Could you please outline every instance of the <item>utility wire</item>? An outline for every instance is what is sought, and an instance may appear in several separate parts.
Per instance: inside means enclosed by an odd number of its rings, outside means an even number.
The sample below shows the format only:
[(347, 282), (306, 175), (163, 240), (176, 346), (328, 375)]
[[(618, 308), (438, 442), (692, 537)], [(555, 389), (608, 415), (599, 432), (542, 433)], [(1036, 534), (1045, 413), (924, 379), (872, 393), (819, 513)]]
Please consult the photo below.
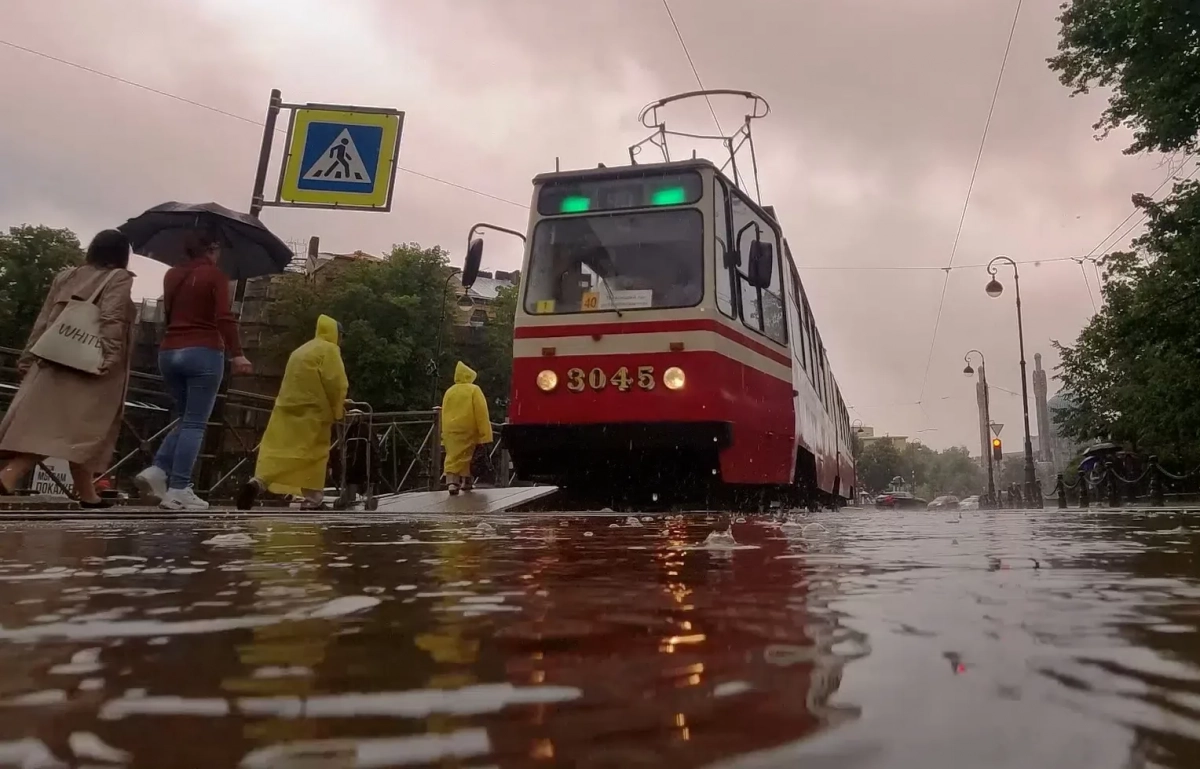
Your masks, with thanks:
[(1091, 304), (1093, 308), (1093, 313), (1097, 313), (1097, 305), (1092, 291), (1090, 282), (1087, 277), (1084, 259), (1080, 259), (1078, 262)]
[[(705, 90), (705, 88), (681, 31), (674, 17), (668, 0), (661, 0), (670, 20), (700, 90)], [(705, 99), (719, 134), (724, 138), (725, 134), (720, 123), (710, 98), (706, 93)]]
[[(1135, 208), (1130, 214), (1110, 231), (1089, 253), (1086, 258), (1094, 257), (1118, 231), (1139, 214), (1139, 209)], [(1147, 218), (1147, 214), (1141, 211), (1141, 217), (1114, 241), (1113, 245), (1122, 241), (1127, 234)], [(1178, 171), (1169, 174), (1149, 196), (1152, 197), (1162, 190), (1166, 185), (1174, 179)], [(1180, 170), (1189, 162), (1196, 158), (1198, 153), (1192, 153), (1182, 162)], [(1192, 173), (1188, 178), (1195, 174), (1195, 169)]]
[[(138, 82), (124, 78), (6, 40), (0, 38), (0, 44), (17, 51), (38, 57), (100, 77), (220, 115), (262, 128), (265, 124), (259, 120), (231, 112)], [(492, 194), (435, 176), (397, 165), (399, 171), (503, 203), (528, 210), (528, 205)], [(286, 129), (276, 128), (277, 133), (286, 134)]]
[(973, 169), (957, 227), (937, 310), (926, 367), (918, 401), (923, 399), (928, 380), (947, 291), (950, 274), (949, 270), (953, 265), (968, 210), (971, 197), (985, 148), (987, 139), (1002, 83), (1024, 0), (1017, 0), (1016, 7), (996, 81)]
[[(863, 265), (859, 266), (851, 265), (811, 265), (803, 266), (797, 265), (797, 270), (824, 271), (908, 271), (945, 272), (984, 268), (987, 263), (975, 263), (946, 267), (923, 265)], [(1017, 265), (1035, 265), (1073, 261), (1077, 261), (1088, 258), (1085, 256), (1064, 256), (1047, 258), (1016, 260)]]

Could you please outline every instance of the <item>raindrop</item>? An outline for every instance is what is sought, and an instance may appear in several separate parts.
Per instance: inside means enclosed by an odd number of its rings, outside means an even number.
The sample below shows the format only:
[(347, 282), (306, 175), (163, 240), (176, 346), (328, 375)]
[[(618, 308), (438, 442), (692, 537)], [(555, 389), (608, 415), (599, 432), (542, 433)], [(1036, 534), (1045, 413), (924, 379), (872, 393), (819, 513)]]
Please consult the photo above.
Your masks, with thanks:
[(589, 531), (585, 531), (583, 534), (584, 537), (592, 537), (594, 536), (593, 532)]
[(631, 527), (642, 527), (643, 524), (635, 517), (630, 516), (626, 520), (626, 526)]

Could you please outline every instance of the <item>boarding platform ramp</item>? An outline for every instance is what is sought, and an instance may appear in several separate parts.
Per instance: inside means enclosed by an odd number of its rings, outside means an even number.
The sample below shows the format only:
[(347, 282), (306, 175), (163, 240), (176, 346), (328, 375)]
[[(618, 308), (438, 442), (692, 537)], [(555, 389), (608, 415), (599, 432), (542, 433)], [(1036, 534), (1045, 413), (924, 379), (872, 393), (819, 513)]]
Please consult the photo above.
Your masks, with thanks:
[(378, 497), (376, 513), (382, 514), (410, 515), (415, 514), (443, 514), (468, 516), (507, 512), (517, 512), (545, 501), (558, 491), (558, 486), (539, 486), (477, 488), (452, 496), (445, 491), (418, 491)]

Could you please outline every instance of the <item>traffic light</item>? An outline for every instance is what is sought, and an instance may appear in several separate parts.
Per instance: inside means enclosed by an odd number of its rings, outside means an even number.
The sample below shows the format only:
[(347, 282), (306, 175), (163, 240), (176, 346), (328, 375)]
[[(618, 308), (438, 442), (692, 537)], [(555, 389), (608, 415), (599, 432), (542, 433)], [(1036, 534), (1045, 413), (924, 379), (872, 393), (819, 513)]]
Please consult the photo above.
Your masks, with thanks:
[(992, 449), (993, 459), (997, 461), (1001, 461), (1003, 457), (1002, 442), (1000, 438), (994, 437), (992, 440)]

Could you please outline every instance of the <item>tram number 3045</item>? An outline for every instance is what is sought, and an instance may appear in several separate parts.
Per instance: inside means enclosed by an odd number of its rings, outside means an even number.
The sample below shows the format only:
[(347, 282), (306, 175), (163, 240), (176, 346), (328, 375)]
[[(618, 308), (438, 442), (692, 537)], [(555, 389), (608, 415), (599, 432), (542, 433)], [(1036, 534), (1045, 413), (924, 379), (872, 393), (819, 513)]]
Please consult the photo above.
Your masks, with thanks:
[(621, 392), (627, 392), (636, 386), (645, 391), (653, 390), (656, 384), (653, 366), (640, 366), (633, 370), (624, 366), (617, 369), (610, 377), (598, 367), (585, 372), (582, 368), (570, 368), (567, 373), (567, 390), (574, 392), (581, 392), (588, 388), (598, 391), (611, 385)]

